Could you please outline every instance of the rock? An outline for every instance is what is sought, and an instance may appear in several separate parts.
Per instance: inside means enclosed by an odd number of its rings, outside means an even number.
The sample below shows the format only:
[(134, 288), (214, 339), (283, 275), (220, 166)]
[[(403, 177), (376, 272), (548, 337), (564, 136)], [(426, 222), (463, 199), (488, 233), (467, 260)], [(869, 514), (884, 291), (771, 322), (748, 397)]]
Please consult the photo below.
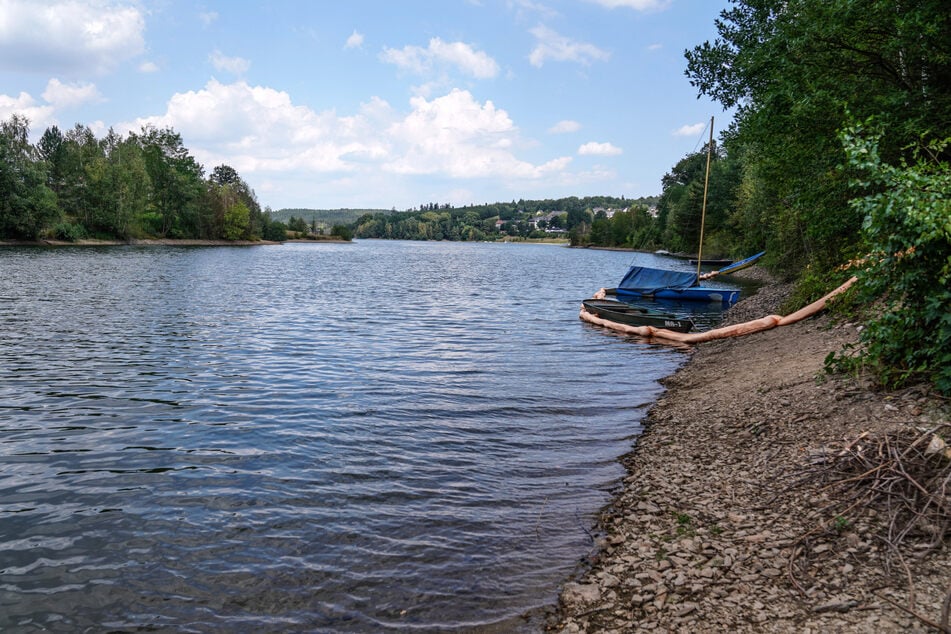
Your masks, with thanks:
[(572, 582), (565, 585), (561, 598), (562, 602), (568, 607), (574, 608), (586, 606), (593, 604), (599, 601), (601, 596), (600, 590), (597, 584), (584, 584)]

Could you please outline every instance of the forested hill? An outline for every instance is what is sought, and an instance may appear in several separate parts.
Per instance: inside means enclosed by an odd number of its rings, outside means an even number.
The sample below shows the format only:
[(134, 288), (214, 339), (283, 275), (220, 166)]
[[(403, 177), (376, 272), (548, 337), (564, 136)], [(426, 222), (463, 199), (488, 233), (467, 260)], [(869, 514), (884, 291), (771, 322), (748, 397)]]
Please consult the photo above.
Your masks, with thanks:
[(310, 225), (314, 224), (327, 226), (342, 225), (351, 225), (359, 218), (365, 214), (384, 214), (389, 212), (383, 209), (352, 209), (348, 208), (330, 209), (287, 208), (270, 212), (272, 220), (286, 224), (293, 218), (299, 218), (304, 220), (306, 224)]
[(426, 203), (407, 211), (397, 212), (367, 213), (361, 216), (353, 227), (355, 237), (431, 240), (493, 240), (503, 236), (534, 237), (540, 238), (566, 234), (575, 228), (588, 228), (593, 217), (623, 211), (635, 206), (647, 208), (656, 204), (656, 197), (635, 199), (607, 196), (588, 196), (553, 199), (511, 201), (454, 207), (448, 204)]

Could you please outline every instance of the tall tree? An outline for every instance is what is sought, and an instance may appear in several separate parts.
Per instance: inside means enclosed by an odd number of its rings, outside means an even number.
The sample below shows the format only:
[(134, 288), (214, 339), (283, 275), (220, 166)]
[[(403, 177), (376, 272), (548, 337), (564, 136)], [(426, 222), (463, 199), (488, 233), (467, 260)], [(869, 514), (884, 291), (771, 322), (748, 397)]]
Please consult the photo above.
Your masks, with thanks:
[(43, 165), (29, 141), (29, 121), (24, 117), (14, 114), (10, 119), (0, 124), (0, 235), (26, 239), (34, 239), (59, 216), (54, 193), (47, 186), (47, 177)]
[(734, 0), (717, 21), (718, 38), (687, 51), (687, 75), (699, 91), (736, 110), (735, 124), (725, 139), (730, 153), (744, 156), (741, 204), (759, 207), (736, 209), (746, 231), (761, 231), (757, 226), (768, 222), (771, 255), (793, 268), (811, 262), (830, 268), (855, 252), (862, 216), (849, 205), (848, 175), (839, 168), (846, 159), (837, 135), (852, 115), (862, 119), (874, 115), (889, 128), (889, 137), (880, 150), (885, 158), (901, 156), (922, 131), (930, 130), (940, 138), (951, 132), (951, 14), (942, 0), (770, 0)]

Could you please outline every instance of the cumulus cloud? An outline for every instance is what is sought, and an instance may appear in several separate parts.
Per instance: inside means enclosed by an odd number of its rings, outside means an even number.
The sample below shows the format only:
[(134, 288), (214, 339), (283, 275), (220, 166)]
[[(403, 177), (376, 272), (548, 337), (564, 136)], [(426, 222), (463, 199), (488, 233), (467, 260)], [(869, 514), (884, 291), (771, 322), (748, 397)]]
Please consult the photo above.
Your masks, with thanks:
[(529, 56), (530, 63), (536, 67), (542, 67), (547, 60), (576, 62), (587, 65), (594, 61), (607, 61), (610, 57), (609, 53), (592, 44), (576, 41), (564, 36), (545, 26), (539, 25), (530, 31), (536, 39), (536, 44)]
[(697, 123), (695, 124), (687, 124), (682, 126), (673, 132), (673, 136), (679, 136), (690, 137), (698, 135), (705, 129), (706, 125), (705, 123)]
[(227, 57), (220, 50), (216, 50), (208, 57), (216, 70), (229, 72), (239, 76), (245, 74), (250, 67), (250, 61), (239, 57)]
[(345, 44), (345, 48), (349, 49), (352, 48), (361, 48), (364, 41), (364, 35), (354, 30), (352, 34), (348, 37)]
[(581, 129), (581, 124), (576, 121), (570, 120), (562, 120), (557, 123), (548, 129), (548, 132), (552, 134), (560, 134), (576, 132)]
[(659, 11), (666, 10), (671, 4), (672, 0), (587, 0), (610, 9), (621, 7), (630, 8), (639, 11)]
[(105, 0), (78, 2), (74, 0), (55, 0), (38, 5), (34, 0), (3, 0), (2, 5), (3, 18), (0, 22), (0, 68), (17, 71), (46, 72), (69, 75), (91, 72), (102, 74), (110, 72), (119, 64), (142, 53), (145, 47), (143, 34), (146, 22), (137, 2)]
[(87, 103), (104, 101), (95, 84), (81, 82), (65, 84), (53, 77), (48, 83), (43, 95), (44, 100), (56, 109), (73, 107)]
[(570, 165), (572, 157), (559, 157), (537, 164), (518, 158), (515, 153), (522, 145), (517, 128), (507, 113), (490, 101), (480, 102), (467, 91), (457, 89), (437, 98), (412, 97), (407, 111), (399, 113), (383, 99), (374, 98), (363, 104), (355, 114), (343, 117), (333, 111), (319, 112), (293, 103), (288, 93), (239, 81), (228, 85), (212, 79), (200, 90), (176, 94), (169, 102), (165, 114), (129, 122), (116, 128), (121, 131), (139, 130), (142, 126), (171, 127), (180, 133), (198, 161), (209, 167), (227, 162), (251, 181), (269, 183), (268, 188), (295, 178), (299, 184), (315, 178), (326, 185), (344, 178), (356, 183), (421, 175), (431, 175), (457, 179), (500, 177), (510, 181), (558, 176)]
[(624, 151), (610, 143), (589, 142), (580, 146), (578, 150), (579, 155), (609, 156), (620, 155)]
[(415, 46), (406, 46), (401, 49), (384, 48), (380, 56), (381, 61), (395, 65), (404, 70), (422, 75), (430, 73), (438, 66), (455, 68), (463, 73), (479, 79), (492, 79), (499, 73), (499, 66), (491, 56), (463, 42), (445, 42), (437, 37), (431, 39), (427, 48)]
[(354, 169), (353, 158), (383, 158), (387, 153), (386, 144), (373, 133), (375, 117), (386, 117), (389, 109), (385, 102), (374, 100), (364, 106), (359, 115), (341, 118), (332, 112), (319, 113), (305, 107), (294, 105), (286, 92), (240, 82), (224, 84), (212, 79), (203, 89), (176, 94), (171, 98), (163, 115), (139, 119), (121, 126), (128, 130), (137, 130), (144, 125), (175, 128), (195, 150), (195, 155), (203, 164), (214, 165), (226, 162), (242, 172), (296, 170), (312, 172), (346, 171)]
[(31, 130), (44, 129), (54, 122), (53, 118), (54, 108), (50, 105), (39, 105), (32, 96), (25, 92), (21, 92), (16, 97), (0, 94), (0, 121), (7, 121), (14, 113), (25, 117), (30, 121)]

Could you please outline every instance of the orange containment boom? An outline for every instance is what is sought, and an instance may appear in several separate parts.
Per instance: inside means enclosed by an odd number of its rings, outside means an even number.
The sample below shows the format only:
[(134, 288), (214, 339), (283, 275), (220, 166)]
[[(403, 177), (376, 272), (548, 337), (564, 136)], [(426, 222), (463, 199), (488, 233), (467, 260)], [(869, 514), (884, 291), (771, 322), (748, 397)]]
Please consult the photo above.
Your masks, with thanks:
[(858, 278), (852, 277), (842, 285), (815, 302), (787, 316), (770, 315), (759, 319), (699, 333), (680, 333), (650, 326), (632, 326), (603, 319), (587, 311), (583, 306), (579, 315), (582, 320), (627, 334), (636, 335), (660, 342), (674, 342), (684, 344), (692, 344), (719, 339), (742, 336), (798, 322), (823, 310), (830, 299), (846, 291)]

